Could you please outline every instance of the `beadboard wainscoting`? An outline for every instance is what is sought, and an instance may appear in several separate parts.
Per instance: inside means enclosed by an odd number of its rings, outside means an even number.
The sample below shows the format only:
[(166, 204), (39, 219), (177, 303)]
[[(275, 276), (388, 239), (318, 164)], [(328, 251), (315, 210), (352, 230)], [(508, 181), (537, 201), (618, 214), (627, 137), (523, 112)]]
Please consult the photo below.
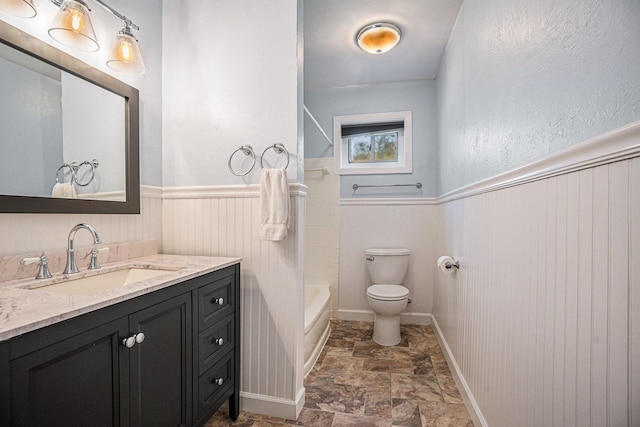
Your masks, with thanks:
[(433, 309), (435, 329), (442, 341), (452, 368), (456, 373), (480, 424), (494, 426), (615, 426), (640, 425), (640, 157), (640, 128), (637, 124), (549, 156), (526, 167), (445, 196), (437, 212), (436, 227), (439, 255), (451, 255), (460, 259), (461, 269), (448, 275), (436, 270)]
[(374, 315), (369, 306), (365, 290), (370, 285), (365, 258), (365, 250), (369, 248), (406, 248), (411, 250), (408, 271), (404, 283), (409, 290), (412, 301), (401, 315), (401, 323), (427, 325), (431, 323), (433, 280), (435, 265), (435, 253), (434, 224), (437, 207), (433, 199), (340, 199), (340, 277), (338, 318), (344, 320), (373, 321)]
[(241, 270), (241, 409), (245, 411), (293, 419), (297, 417), (304, 403), (303, 373), (303, 309), (304, 303), (303, 280), (303, 241), (306, 191), (304, 186), (290, 183), (291, 201), (291, 218), (288, 236), (281, 242), (261, 241), (259, 237), (260, 217), (259, 185), (221, 186), (164, 189), (163, 222), (163, 253), (189, 255), (233, 256), (242, 257)]
[[(0, 248), (0, 256), (45, 251), (66, 249), (68, 235), (72, 227), (79, 223), (88, 223), (96, 228), (105, 246), (115, 243), (156, 239), (160, 243), (162, 239), (162, 191), (159, 187), (141, 186), (141, 215), (120, 214), (2, 214), (0, 222), (0, 234), (2, 238), (2, 244)], [(90, 245), (92, 241), (90, 234), (81, 232), (76, 235), (76, 246)]]

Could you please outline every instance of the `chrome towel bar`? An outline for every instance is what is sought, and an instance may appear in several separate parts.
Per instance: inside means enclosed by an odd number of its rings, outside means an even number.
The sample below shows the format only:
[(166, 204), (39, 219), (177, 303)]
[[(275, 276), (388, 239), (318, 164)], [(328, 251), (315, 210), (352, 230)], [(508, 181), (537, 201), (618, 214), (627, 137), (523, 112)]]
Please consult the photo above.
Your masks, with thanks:
[(391, 184), (369, 185), (363, 185), (353, 184), (352, 188), (353, 188), (354, 191), (359, 189), (360, 188), (388, 187), (415, 187), (419, 189), (422, 188), (422, 183), (418, 182), (414, 184)]

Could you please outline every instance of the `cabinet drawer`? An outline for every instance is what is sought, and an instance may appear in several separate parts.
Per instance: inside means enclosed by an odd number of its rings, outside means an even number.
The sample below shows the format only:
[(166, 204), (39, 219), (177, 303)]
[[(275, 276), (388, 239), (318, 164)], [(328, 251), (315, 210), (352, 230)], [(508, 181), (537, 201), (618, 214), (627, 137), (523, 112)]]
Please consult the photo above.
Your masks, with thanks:
[(233, 353), (229, 353), (226, 357), (212, 367), (204, 374), (199, 378), (199, 417), (205, 414), (208, 409), (214, 406), (218, 406), (233, 393), (234, 362)]
[(198, 293), (199, 305), (199, 331), (203, 331), (220, 319), (234, 312), (236, 295), (235, 290), (235, 276), (227, 276), (199, 289)]
[(210, 367), (224, 354), (232, 350), (235, 346), (235, 324), (233, 314), (226, 317), (199, 334), (199, 373), (202, 374)]

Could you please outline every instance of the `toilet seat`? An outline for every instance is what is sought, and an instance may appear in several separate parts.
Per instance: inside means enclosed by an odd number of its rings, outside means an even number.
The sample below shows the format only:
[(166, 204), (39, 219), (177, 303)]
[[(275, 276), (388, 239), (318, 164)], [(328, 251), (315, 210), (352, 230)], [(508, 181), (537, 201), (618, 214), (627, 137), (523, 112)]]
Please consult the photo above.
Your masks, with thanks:
[(368, 287), (367, 290), (367, 295), (371, 298), (382, 301), (399, 301), (408, 298), (409, 294), (409, 290), (402, 285), (384, 284), (376, 284)]

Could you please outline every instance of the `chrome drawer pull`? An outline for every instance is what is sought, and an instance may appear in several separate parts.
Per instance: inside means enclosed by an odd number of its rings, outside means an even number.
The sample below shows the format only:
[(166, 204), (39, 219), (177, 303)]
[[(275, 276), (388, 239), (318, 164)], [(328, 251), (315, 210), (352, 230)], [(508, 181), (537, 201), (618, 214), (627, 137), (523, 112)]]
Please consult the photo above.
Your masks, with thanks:
[(223, 378), (216, 378), (212, 380), (212, 383), (217, 385), (219, 386), (223, 385), (224, 381)]
[(224, 298), (220, 297), (218, 298), (213, 298), (211, 301), (212, 304), (216, 304), (220, 306), (222, 306), (224, 303)]
[(220, 338), (217, 338), (213, 339), (212, 343), (215, 344), (219, 345), (217, 346), (222, 346), (224, 344), (224, 340), (221, 336)]

